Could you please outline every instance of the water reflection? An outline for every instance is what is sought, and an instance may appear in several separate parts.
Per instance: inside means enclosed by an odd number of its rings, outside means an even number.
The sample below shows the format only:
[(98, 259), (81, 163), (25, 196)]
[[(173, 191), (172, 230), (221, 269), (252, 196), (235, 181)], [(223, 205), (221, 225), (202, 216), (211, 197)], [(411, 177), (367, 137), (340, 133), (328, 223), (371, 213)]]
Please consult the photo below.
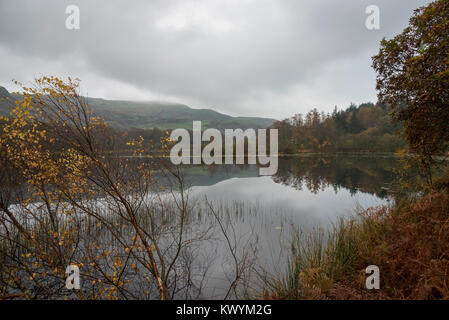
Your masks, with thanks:
[[(290, 230), (300, 228), (306, 232), (317, 226), (327, 228), (338, 219), (355, 213), (355, 209), (387, 204), (390, 200), (399, 164), (395, 158), (389, 157), (349, 156), (308, 156), (280, 158), (278, 172), (274, 177), (258, 176), (258, 169), (256, 165), (203, 166), (186, 168), (186, 180), (191, 186), (190, 191), (192, 198), (198, 200), (198, 209), (201, 205), (201, 199), (207, 198), (221, 212), (230, 211), (225, 220), (226, 224), (233, 227), (233, 235), (241, 242), (257, 245), (257, 265), (271, 272), (282, 272), (289, 249)], [(218, 227), (214, 232), (217, 236), (217, 241), (203, 246), (202, 250), (212, 253), (208, 277), (208, 282), (203, 291), (204, 297), (210, 298), (224, 295), (223, 289), (227, 287), (226, 275), (232, 273), (229, 251)]]
[(186, 168), (186, 179), (196, 194), (206, 196), (212, 199), (226, 201), (242, 201), (254, 203), (261, 207), (287, 211), (306, 212), (317, 217), (327, 217), (353, 209), (355, 204), (365, 207), (384, 203), (391, 197), (399, 168), (399, 164), (395, 157), (351, 156), (335, 155), (331, 156), (306, 156), (281, 158), (279, 162), (279, 169), (276, 175), (272, 177), (258, 177), (258, 168), (254, 165), (205, 166)]
[[(316, 194), (330, 186), (337, 192), (342, 188), (346, 189), (353, 195), (359, 192), (368, 193), (384, 199), (389, 195), (388, 190), (392, 189), (400, 165), (397, 159), (391, 156), (336, 155), (309, 155), (307, 156), (297, 156), (283, 157), (279, 159), (279, 171), (271, 178), (274, 182), (288, 186), (298, 190), (305, 188), (309, 191)], [(258, 177), (258, 169), (256, 165), (225, 165), (221, 166), (207, 166), (187, 167), (186, 174), (189, 182), (194, 186), (209, 186), (231, 178), (241, 178)]]
[(283, 158), (277, 174), (273, 179), (277, 182), (302, 190), (304, 184), (310, 192), (317, 193), (330, 186), (337, 192), (342, 188), (346, 189), (353, 195), (359, 192), (367, 193), (375, 195), (380, 198), (387, 198), (388, 192), (393, 186), (399, 168), (399, 164), (396, 158), (388, 156), (380, 157), (353, 155), (355, 156), (341, 155), (334, 155), (330, 156), (323, 156), (317, 157), (309, 156), (299, 158), (295, 157)]

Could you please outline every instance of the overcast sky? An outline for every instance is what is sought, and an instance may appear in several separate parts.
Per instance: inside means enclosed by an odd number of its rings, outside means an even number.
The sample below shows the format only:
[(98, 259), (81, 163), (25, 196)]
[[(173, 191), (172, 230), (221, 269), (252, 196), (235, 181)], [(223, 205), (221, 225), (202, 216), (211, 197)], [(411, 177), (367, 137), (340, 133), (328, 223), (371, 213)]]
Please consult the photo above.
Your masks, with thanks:
[[(210, 108), (232, 115), (263, 116), (281, 119), (297, 113), (304, 113), (314, 107), (330, 112), (336, 104), (339, 108), (347, 107), (351, 102), (358, 103), (376, 100), (375, 74), (371, 68), (371, 56), (377, 53), (382, 37), (390, 38), (404, 29), (414, 9), (429, 2), (422, 0), (227, 0), (162, 0), (130, 1), (0, 0), (0, 85), (10, 90), (18, 90), (11, 84), (13, 79), (28, 83), (36, 76), (47, 75), (80, 77), (83, 93), (92, 97), (133, 100), (164, 100), (184, 103), (196, 108)], [(69, 30), (65, 28), (66, 5), (75, 4), (80, 8), (80, 30)], [(366, 7), (373, 4), (380, 8), (380, 30), (369, 30), (365, 27)]]

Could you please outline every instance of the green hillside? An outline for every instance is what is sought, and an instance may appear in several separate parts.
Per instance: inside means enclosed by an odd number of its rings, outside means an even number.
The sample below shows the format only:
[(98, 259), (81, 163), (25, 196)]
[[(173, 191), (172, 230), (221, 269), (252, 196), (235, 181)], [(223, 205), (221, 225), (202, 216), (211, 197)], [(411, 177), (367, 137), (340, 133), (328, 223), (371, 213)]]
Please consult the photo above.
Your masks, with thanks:
[(0, 86), (0, 116), (6, 116), (8, 113), (8, 103), (11, 103), (6, 100), (9, 96), (10, 100), (12, 98), (8, 91), (3, 87)]
[(161, 102), (140, 102), (109, 100), (95, 98), (89, 98), (89, 105), (96, 113), (100, 115), (113, 126), (129, 128), (129, 127), (144, 128), (144, 129), (157, 127), (158, 129), (192, 128), (192, 121), (197, 120), (201, 120), (204, 127), (221, 129), (226, 128), (265, 128), (270, 126), (276, 120), (272, 119), (249, 117), (233, 117), (208, 109), (193, 109), (185, 105), (181, 104)]
[[(182, 128), (191, 129), (193, 120), (201, 120), (204, 128), (230, 129), (239, 128), (266, 128), (272, 125), (275, 120), (273, 119), (250, 117), (234, 117), (220, 113), (210, 109), (194, 109), (182, 104), (163, 102), (136, 102), (130, 101), (108, 100), (97, 98), (88, 98), (88, 104), (96, 114), (102, 117), (112, 126), (125, 129), (130, 128), (138, 128), (147, 129), (156, 127), (163, 130), (167, 129)], [(0, 115), (6, 115), (8, 111), (8, 106), (12, 103), (5, 100), (6, 97), (13, 98), (5, 88), (0, 87)]]

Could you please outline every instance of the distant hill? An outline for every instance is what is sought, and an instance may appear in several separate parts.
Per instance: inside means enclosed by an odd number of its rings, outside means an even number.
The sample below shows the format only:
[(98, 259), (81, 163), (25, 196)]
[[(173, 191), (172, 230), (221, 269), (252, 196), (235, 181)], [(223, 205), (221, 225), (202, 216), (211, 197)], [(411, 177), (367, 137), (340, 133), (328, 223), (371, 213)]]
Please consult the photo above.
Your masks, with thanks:
[[(275, 119), (252, 117), (234, 117), (220, 113), (210, 109), (194, 109), (182, 104), (163, 102), (141, 102), (112, 100), (108, 100), (97, 98), (88, 98), (88, 102), (94, 113), (103, 118), (112, 126), (125, 129), (128, 128), (136, 128), (147, 129), (156, 127), (163, 130), (167, 129), (182, 128), (191, 129), (193, 120), (201, 120), (204, 128), (231, 129), (240, 128), (244, 129), (249, 128), (266, 128), (272, 125)], [(4, 99), (7, 97), (14, 99), (5, 88), (0, 87), (0, 115), (6, 115), (10, 104)]]
[(220, 113), (210, 109), (192, 109), (186, 105), (173, 103), (161, 102), (135, 102), (129, 101), (107, 100), (95, 98), (88, 98), (89, 105), (95, 113), (102, 116), (107, 122), (114, 126), (121, 127), (152, 128), (156, 127), (160, 129), (192, 128), (192, 121), (201, 119), (203, 127), (215, 128), (219, 129), (228, 128), (265, 128), (271, 126), (275, 120), (273, 119), (250, 117), (234, 117)]
[(11, 103), (6, 100), (8, 98), (12, 99), (12, 97), (8, 91), (3, 87), (0, 86), (0, 116), (6, 116), (8, 113), (8, 105)]

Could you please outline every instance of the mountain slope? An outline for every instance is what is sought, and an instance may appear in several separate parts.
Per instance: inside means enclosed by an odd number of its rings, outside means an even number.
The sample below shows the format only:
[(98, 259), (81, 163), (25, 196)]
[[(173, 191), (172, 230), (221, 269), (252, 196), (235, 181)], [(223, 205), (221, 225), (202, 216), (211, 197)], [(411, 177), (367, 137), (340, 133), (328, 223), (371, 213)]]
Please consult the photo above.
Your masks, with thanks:
[[(266, 128), (272, 125), (275, 120), (273, 119), (254, 117), (234, 117), (220, 113), (210, 109), (192, 109), (186, 105), (166, 102), (140, 102), (113, 100), (106, 100), (98, 98), (88, 98), (88, 103), (96, 115), (103, 117), (111, 126), (122, 128), (139, 128), (146, 129), (151, 128), (168, 129), (181, 128), (192, 129), (192, 121), (201, 119), (203, 128), (231, 129), (238, 128), (244, 129), (249, 128)], [(8, 102), (2, 98), (11, 97), (5, 88), (0, 87), (0, 114), (6, 115)]]
[(203, 127), (222, 129), (227, 128), (265, 128), (270, 126), (276, 120), (272, 119), (252, 117), (232, 117), (215, 111), (210, 109), (193, 109), (185, 105), (181, 104), (161, 102), (139, 102), (110, 100), (106, 100), (95, 98), (88, 98), (89, 105), (96, 113), (100, 115), (113, 126), (123, 127), (152, 128), (156, 127), (160, 129), (192, 128), (192, 121), (201, 119)]
[(3, 87), (0, 86), (0, 116), (6, 116), (8, 113), (8, 104), (9, 106), (11, 102), (8, 101), (7, 98), (12, 99), (12, 97), (8, 91)]

